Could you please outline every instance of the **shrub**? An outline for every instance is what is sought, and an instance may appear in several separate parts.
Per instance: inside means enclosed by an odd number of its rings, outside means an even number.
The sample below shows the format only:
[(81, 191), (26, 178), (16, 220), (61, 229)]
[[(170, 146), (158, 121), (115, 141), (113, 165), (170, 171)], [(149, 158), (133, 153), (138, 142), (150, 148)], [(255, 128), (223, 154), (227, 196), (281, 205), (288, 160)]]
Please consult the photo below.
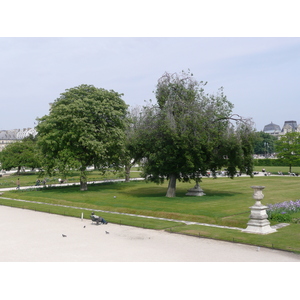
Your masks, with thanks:
[[(273, 159), (266, 158), (262, 159), (253, 159), (254, 166), (286, 166), (286, 162), (283, 161), (279, 159)], [(293, 166), (300, 166), (300, 162), (296, 162), (298, 163), (294, 163)]]
[(292, 218), (291, 214), (284, 212), (280, 212), (282, 213), (277, 213), (273, 214), (271, 218), (269, 219), (279, 222), (291, 222), (292, 220)]

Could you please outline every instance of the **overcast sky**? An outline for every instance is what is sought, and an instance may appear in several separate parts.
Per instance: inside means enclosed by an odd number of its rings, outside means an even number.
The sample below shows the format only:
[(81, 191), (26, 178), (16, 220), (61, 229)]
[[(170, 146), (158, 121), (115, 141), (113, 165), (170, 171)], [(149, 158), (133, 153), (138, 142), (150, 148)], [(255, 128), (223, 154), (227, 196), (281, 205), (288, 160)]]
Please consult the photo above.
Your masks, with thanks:
[(206, 92), (215, 93), (223, 85), (225, 94), (234, 105), (234, 112), (245, 117), (251, 117), (255, 123), (257, 130), (262, 130), (264, 126), (272, 121), (282, 127), (285, 120), (294, 120), (300, 123), (299, 79), (300, 67), (300, 38), (215, 38), (197, 37), (143, 38), (127, 37), (119, 38), (93, 37), (75, 38), (1, 37), (0, 42), (0, 109), (1, 113), (0, 130), (33, 127), (36, 118), (49, 113), (49, 103), (56, 99), (67, 89), (83, 84), (90, 84), (100, 88), (111, 89), (124, 94), (123, 99), (129, 106), (143, 105), (144, 100), (155, 99), (153, 93), (158, 79), (165, 72), (180, 72), (189, 68), (197, 80), (207, 81)]

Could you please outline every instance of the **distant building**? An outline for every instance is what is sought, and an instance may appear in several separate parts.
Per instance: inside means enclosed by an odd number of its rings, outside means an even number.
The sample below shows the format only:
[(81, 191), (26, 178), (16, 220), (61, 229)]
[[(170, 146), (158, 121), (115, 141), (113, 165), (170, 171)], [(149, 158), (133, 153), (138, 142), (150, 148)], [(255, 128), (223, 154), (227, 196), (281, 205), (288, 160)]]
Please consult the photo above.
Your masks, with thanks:
[(263, 132), (268, 133), (272, 135), (277, 136), (280, 134), (281, 130), (280, 126), (271, 122), (270, 124), (264, 126)]
[(26, 128), (22, 129), (4, 130), (0, 130), (0, 151), (2, 151), (8, 144), (21, 140), (26, 137), (30, 135), (31, 135), (35, 136), (37, 133), (35, 129), (33, 128)]
[(280, 126), (275, 124), (271, 122), (270, 124), (264, 126), (263, 132), (268, 133), (274, 136), (279, 137), (286, 134), (288, 132), (300, 132), (300, 124), (298, 125), (297, 126), (297, 121), (291, 120), (293, 121), (285, 121), (283, 126), (281, 130)]
[(297, 121), (296, 123), (296, 121), (285, 121), (284, 125), (282, 129), (282, 134), (286, 134), (288, 132), (293, 132), (298, 131)]

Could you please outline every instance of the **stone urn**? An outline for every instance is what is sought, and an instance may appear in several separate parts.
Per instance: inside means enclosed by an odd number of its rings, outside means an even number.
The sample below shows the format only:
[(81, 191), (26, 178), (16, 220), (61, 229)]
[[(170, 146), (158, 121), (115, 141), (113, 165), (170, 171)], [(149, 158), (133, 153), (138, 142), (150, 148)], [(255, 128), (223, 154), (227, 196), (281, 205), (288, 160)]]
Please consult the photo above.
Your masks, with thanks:
[(266, 212), (267, 206), (264, 206), (261, 202), (261, 201), (264, 197), (263, 193), (262, 192), (265, 187), (263, 186), (252, 186), (250, 187), (254, 190), (253, 197), (256, 201), (254, 205), (250, 207), (251, 211), (250, 218), (249, 222), (247, 224), (247, 228), (242, 232), (261, 234), (267, 234), (271, 233), (276, 232), (276, 229), (271, 228), (267, 213)]
[(193, 188), (189, 189), (187, 193), (186, 194), (186, 195), (191, 196), (201, 196), (206, 195), (203, 191), (198, 182), (197, 182), (195, 186)]

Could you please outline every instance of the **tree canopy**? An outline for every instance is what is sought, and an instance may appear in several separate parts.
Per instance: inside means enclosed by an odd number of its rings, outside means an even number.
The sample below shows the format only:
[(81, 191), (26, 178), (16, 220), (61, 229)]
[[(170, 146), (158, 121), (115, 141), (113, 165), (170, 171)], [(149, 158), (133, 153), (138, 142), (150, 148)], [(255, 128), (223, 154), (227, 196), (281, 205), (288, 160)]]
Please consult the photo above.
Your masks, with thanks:
[[(190, 73), (183, 72), (179, 74), (173, 74), (165, 73), (158, 81), (155, 93), (158, 104), (150, 103), (144, 107), (142, 123), (139, 127), (139, 148), (145, 158), (143, 167), (145, 178), (161, 184), (166, 178), (170, 181), (166, 197), (174, 197), (176, 190), (176, 180), (185, 181), (195, 180), (200, 181), (202, 176), (206, 175), (207, 171), (211, 170), (214, 176), (219, 168), (226, 166), (230, 177), (234, 176), (237, 172), (237, 168), (241, 171), (251, 175), (253, 170), (252, 156), (253, 152), (252, 139), (252, 127), (240, 117), (232, 114), (233, 104), (228, 101), (221, 88), (215, 96), (204, 93), (206, 83), (196, 81)], [(232, 125), (232, 121), (238, 123)]]
[(255, 132), (254, 143), (254, 154), (259, 154), (264, 155), (268, 157), (271, 154), (275, 152), (275, 142), (277, 141), (277, 137), (271, 135), (262, 131), (258, 132)]
[(294, 165), (298, 165), (300, 161), (300, 133), (298, 132), (289, 132), (284, 135), (280, 137), (280, 138), (276, 143), (275, 145), (277, 154), (277, 158), (281, 161), (282, 161), (287, 165), (289, 166), (289, 172), (292, 172), (292, 166)]
[(52, 106), (49, 114), (39, 119), (37, 127), (38, 135), (38, 143), (43, 154), (44, 161), (43, 166), (46, 172), (52, 174), (56, 169), (65, 174), (70, 169), (75, 169), (81, 172), (80, 185), (81, 190), (87, 190), (87, 180), (86, 173), (87, 167), (93, 165), (105, 171), (109, 165), (119, 166), (121, 154), (124, 148), (124, 140), (125, 136), (124, 132), (126, 125), (126, 114), (127, 106), (121, 98), (122, 95), (112, 90), (107, 90), (89, 85), (82, 85), (68, 89), (57, 98)]
[(22, 167), (27, 167), (32, 169), (41, 167), (41, 157), (37, 148), (36, 144), (36, 140), (33, 136), (29, 136), (20, 141), (15, 142), (8, 145), (4, 148), (0, 154), (0, 160), (2, 169), (9, 170), (13, 168), (17, 168), (18, 169), (17, 173), (19, 174)]

